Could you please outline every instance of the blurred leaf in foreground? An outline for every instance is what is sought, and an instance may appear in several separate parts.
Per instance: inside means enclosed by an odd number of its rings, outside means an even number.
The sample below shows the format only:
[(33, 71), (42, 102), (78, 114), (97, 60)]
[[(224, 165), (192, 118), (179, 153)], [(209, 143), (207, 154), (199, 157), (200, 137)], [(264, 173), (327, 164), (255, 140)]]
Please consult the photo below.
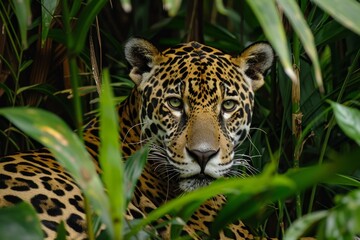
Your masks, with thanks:
[(23, 240), (39, 240), (43, 239), (43, 233), (40, 226), (40, 222), (34, 209), (27, 203), (23, 202), (18, 205), (4, 208), (0, 208), (0, 239)]
[(123, 217), (125, 209), (123, 166), (122, 158), (120, 149), (118, 122), (118, 115), (116, 114), (113, 97), (112, 89), (110, 86), (110, 77), (108, 69), (104, 69), (103, 74), (102, 86), (100, 98), (100, 138), (101, 142), (100, 149), (100, 164), (103, 171), (102, 176), (103, 181), (107, 190), (110, 202), (110, 210), (109, 215), (111, 215), (114, 228), (114, 233), (115, 239), (120, 239), (123, 227)]
[(102, 217), (103, 222), (108, 226), (108, 230), (112, 233), (111, 223), (109, 215), (109, 204), (102, 184), (88, 153), (78, 137), (60, 118), (55, 115), (44, 110), (24, 107), (17, 107), (15, 108), (6, 108), (0, 109), (0, 115), (2, 115), (27, 134), (38, 141), (49, 149), (64, 168), (66, 168), (80, 187), (85, 195), (91, 202), (94, 212)]

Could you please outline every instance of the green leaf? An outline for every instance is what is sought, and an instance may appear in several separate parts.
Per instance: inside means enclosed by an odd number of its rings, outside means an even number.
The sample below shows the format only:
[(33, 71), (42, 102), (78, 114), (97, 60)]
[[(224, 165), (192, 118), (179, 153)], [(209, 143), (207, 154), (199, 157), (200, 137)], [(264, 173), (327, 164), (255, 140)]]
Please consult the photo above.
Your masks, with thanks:
[(237, 12), (230, 8), (226, 8), (224, 5), (223, 0), (216, 0), (215, 3), (215, 7), (217, 8), (218, 12), (222, 14), (227, 16), (234, 21), (234, 22), (239, 23), (241, 22), (241, 18), (239, 14)]
[(356, 187), (360, 187), (360, 181), (351, 177), (339, 174), (336, 174), (331, 178), (323, 182), (327, 184), (338, 185), (349, 186)]
[(146, 145), (129, 157), (125, 163), (125, 187), (126, 185), (125, 191), (127, 202), (126, 206), (132, 198), (134, 190), (136, 186), (137, 181), (139, 178), (144, 168), (145, 164), (147, 160), (149, 149), (148, 145)]
[(316, 4), (335, 19), (341, 23), (344, 26), (348, 28), (356, 33), (360, 35), (360, 5), (358, 1), (352, 0), (313, 0)]
[[(289, 171), (285, 174), (281, 175), (271, 175), (272, 167), (268, 168), (262, 174), (255, 177), (250, 177), (243, 179), (236, 178), (228, 179), (219, 179), (208, 186), (186, 194), (170, 201), (154, 210), (144, 219), (132, 228), (130, 232), (125, 236), (128, 237), (133, 235), (147, 225), (167, 214), (174, 216), (184, 216), (182, 220), (186, 221), (186, 216), (190, 216), (190, 214), (198, 205), (216, 195), (224, 194), (234, 199), (241, 199), (242, 202), (257, 203), (255, 207), (249, 204), (245, 207), (253, 207), (247, 212), (247, 216), (258, 209), (265, 206), (271, 202), (285, 199), (318, 183), (332, 176), (336, 173), (346, 171), (360, 166), (360, 162), (356, 161), (360, 152), (360, 148), (356, 148), (352, 153), (339, 155), (334, 153), (332, 164), (328, 164), (318, 165), (306, 168), (294, 169)], [(232, 211), (228, 216), (222, 224), (216, 219), (213, 226), (223, 227), (234, 218), (235, 214), (239, 219), (243, 216), (241, 212)], [(211, 229), (214, 233), (218, 230)], [(228, 203), (227, 206), (232, 204)]]
[(42, 31), (41, 36), (41, 46), (43, 46), (47, 37), (51, 24), (56, 7), (58, 6), (59, 0), (41, 0), (42, 9), (41, 7), (42, 13), (42, 23), (41, 27)]
[(278, 55), (283, 66), (284, 70), (287, 75), (292, 81), (297, 82), (298, 80), (296, 75), (293, 70), (289, 51), (285, 33), (279, 14), (276, 8), (275, 1), (273, 0), (261, 1), (263, 0), (247, 0), (247, 2), (252, 9), (258, 20), (263, 30), (265, 35)]
[(30, 66), (32, 65), (33, 61), (32, 59), (26, 61), (25, 62), (24, 60), (20, 66), (19, 71), (19, 72), (23, 72), (25, 70)]
[(121, 153), (121, 145), (119, 141), (118, 116), (115, 110), (112, 90), (110, 86), (110, 78), (108, 69), (104, 69), (103, 74), (103, 78), (102, 91), (100, 97), (100, 137), (101, 141), (100, 152), (100, 163), (102, 170), (102, 178), (106, 187), (110, 202), (110, 212), (114, 228), (114, 233), (115, 239), (120, 239), (122, 234), (123, 222), (123, 217), (125, 210), (125, 200), (123, 164)]
[(35, 239), (43, 240), (43, 233), (41, 229), (40, 222), (35, 211), (28, 203), (23, 202), (17, 205), (0, 209), (0, 239), (23, 240), (37, 240)]
[(62, 222), (58, 225), (57, 230), (57, 235), (55, 240), (66, 240), (66, 232), (65, 225), (63, 221), (60, 221)]
[(283, 239), (286, 240), (296, 240), (301, 239), (301, 236), (303, 236), (318, 222), (322, 220), (328, 216), (328, 211), (321, 211), (319, 212), (315, 212), (304, 216), (296, 220), (286, 231)]
[(103, 222), (110, 227), (109, 206), (108, 201), (101, 182), (90, 157), (84, 146), (75, 133), (68, 128), (68, 127), (60, 118), (53, 114), (40, 109), (21, 107), (16, 108), (6, 108), (0, 109), (0, 114), (8, 119), (20, 129), (30, 136), (38, 141), (49, 149), (62, 166), (66, 168), (80, 187), (85, 195), (91, 202), (94, 212), (102, 217)]
[(81, 13), (76, 24), (76, 26), (72, 34), (74, 39), (77, 40), (72, 42), (74, 45), (68, 48), (76, 54), (77, 54), (81, 52), (83, 48), (88, 35), (87, 34), (94, 20), (97, 15), (108, 1), (106, 0), (99, 0), (95, 1), (90, 1), (85, 7)]
[(279, 5), (280, 5), (291, 24), (294, 30), (299, 37), (299, 38), (302, 43), (302, 45), (310, 58), (314, 66), (316, 82), (321, 90), (323, 88), (323, 84), (319, 62), (313, 34), (312, 33), (305, 20), (300, 8), (294, 0), (276, 0)]
[(324, 235), (326, 239), (333, 240), (350, 240), (355, 239), (356, 234), (360, 234), (360, 189), (357, 189), (342, 197), (336, 198), (337, 206), (331, 210), (329, 215), (326, 220), (325, 230)]
[(31, 23), (31, 17), (30, 0), (18, 0), (13, 3), (15, 9), (15, 13), (18, 21), (20, 32), (22, 46), (25, 50), (28, 46), (27, 39), (27, 30)]
[[(148, 228), (150, 229), (143, 230), (139, 230), (134, 237), (129, 239), (134, 240), (143, 240), (156, 239), (160, 239), (156, 237), (157, 235), (156, 231), (155, 233), (155, 228)], [(124, 232), (126, 233), (131, 231), (132, 227), (139, 223), (142, 220), (140, 219), (134, 219), (126, 222), (128, 223), (124, 225)], [(126, 239), (125, 237), (124, 239)], [(108, 240), (107, 238), (106, 240)]]
[(359, 146), (360, 144), (360, 111), (356, 109), (348, 107), (345, 106), (331, 101), (331, 105), (333, 109), (335, 116), (335, 118), (339, 126), (349, 138), (353, 139)]
[[(163, 0), (163, 4), (164, 6), (168, 11), (168, 13), (170, 17), (174, 17), (176, 15), (180, 8), (182, 1), (183, 0)], [(128, 7), (126, 7), (130, 5), (131, 8), (131, 3), (128, 3), (130, 1), (126, 0), (121, 0), (122, 4), (123, 7), (125, 11), (129, 12), (132, 9)]]
[(322, 26), (315, 34), (315, 41), (316, 45), (322, 45), (328, 42), (337, 40), (338, 39), (345, 35), (346, 32), (349, 32), (349, 30), (348, 30), (342, 26), (342, 25), (335, 21), (330, 21)]

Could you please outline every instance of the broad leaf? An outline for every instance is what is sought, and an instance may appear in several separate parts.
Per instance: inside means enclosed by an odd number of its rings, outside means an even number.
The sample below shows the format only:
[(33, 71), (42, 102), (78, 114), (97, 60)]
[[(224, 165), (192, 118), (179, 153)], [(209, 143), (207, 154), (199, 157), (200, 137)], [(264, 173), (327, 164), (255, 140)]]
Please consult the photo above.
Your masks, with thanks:
[(110, 228), (109, 205), (102, 184), (89, 155), (84, 146), (74, 132), (68, 128), (64, 122), (60, 118), (53, 114), (40, 109), (21, 107), (15, 108), (6, 108), (0, 109), (0, 114), (8, 119), (19, 128), (27, 134), (38, 141), (49, 149), (54, 155), (57, 160), (67, 169), (86, 196), (91, 202), (94, 212), (102, 217), (103, 222)]
[(307, 231), (309, 231), (314, 225), (315, 224), (320, 221), (327, 217), (328, 213), (327, 211), (319, 211), (321, 212), (317, 212), (306, 215), (301, 218), (297, 219), (287, 230), (285, 234), (283, 239), (286, 240), (296, 240), (301, 239), (301, 237), (305, 235)]
[(359, 145), (360, 145), (360, 111), (356, 109), (348, 107), (345, 106), (331, 101), (331, 105), (333, 109), (337, 123), (347, 136), (352, 139)]
[(0, 210), (0, 239), (23, 240), (43, 240), (43, 233), (40, 226), (40, 222), (34, 209), (27, 203), (23, 202), (18, 205), (10, 207), (2, 208)]
[(337, 207), (330, 210), (326, 221), (323, 235), (325, 236), (325, 239), (332, 240), (350, 240), (355, 239), (356, 234), (360, 234), (360, 189), (351, 192), (345, 196), (337, 198)]

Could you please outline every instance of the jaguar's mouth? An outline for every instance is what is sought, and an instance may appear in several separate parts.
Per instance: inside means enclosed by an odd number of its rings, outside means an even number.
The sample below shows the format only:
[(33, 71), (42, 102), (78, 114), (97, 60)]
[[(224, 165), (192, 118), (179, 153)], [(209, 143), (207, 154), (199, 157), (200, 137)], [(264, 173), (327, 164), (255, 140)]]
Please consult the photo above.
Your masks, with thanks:
[(203, 187), (207, 186), (216, 179), (212, 177), (202, 173), (189, 177), (180, 179), (179, 184), (180, 189), (185, 192), (189, 192), (197, 189)]
[(216, 179), (208, 175), (203, 173), (200, 173), (195, 175), (189, 178), (191, 179), (195, 179), (201, 181), (210, 181), (210, 182), (215, 180)]

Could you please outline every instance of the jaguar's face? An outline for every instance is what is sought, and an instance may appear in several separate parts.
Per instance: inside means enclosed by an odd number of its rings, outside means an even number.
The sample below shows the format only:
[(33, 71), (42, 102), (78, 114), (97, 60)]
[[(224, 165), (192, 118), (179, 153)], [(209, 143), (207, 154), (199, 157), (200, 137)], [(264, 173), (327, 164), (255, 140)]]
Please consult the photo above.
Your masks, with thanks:
[(152, 45), (143, 39), (133, 39), (126, 45), (126, 55), (133, 68), (131, 75), (142, 97), (142, 108), (140, 112), (140, 116), (144, 138), (149, 139), (154, 139), (154, 146), (149, 160), (154, 163), (154, 170), (159, 172), (160, 176), (166, 176), (177, 181), (182, 191), (189, 191), (208, 184), (213, 180), (229, 174), (236, 163), (234, 159), (234, 150), (248, 135), (250, 127), (254, 97), (253, 90), (263, 85), (263, 73), (271, 66), (273, 59), (273, 53), (271, 47), (264, 43), (254, 45), (246, 50), (239, 57), (233, 57), (213, 48), (193, 42), (169, 49), (161, 53)]

